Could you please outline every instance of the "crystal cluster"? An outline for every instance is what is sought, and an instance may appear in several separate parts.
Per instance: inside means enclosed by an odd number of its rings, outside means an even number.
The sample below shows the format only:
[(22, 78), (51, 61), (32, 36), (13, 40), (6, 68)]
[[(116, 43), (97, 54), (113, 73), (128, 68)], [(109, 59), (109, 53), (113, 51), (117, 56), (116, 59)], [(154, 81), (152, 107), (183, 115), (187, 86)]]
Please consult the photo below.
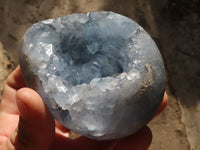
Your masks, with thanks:
[(23, 43), (19, 57), (23, 75), (29, 87), (33, 88), (41, 95), (49, 110), (55, 118), (58, 121), (66, 127), (76, 132), (88, 137), (101, 140), (121, 138), (127, 136), (136, 132), (150, 121), (160, 106), (164, 90), (165, 82), (165, 75), (163, 62), (159, 52), (154, 42), (144, 29), (132, 20), (122, 15), (111, 12), (92, 12), (85, 14), (74, 14), (58, 18), (45, 20), (37, 23), (28, 29), (24, 36)]

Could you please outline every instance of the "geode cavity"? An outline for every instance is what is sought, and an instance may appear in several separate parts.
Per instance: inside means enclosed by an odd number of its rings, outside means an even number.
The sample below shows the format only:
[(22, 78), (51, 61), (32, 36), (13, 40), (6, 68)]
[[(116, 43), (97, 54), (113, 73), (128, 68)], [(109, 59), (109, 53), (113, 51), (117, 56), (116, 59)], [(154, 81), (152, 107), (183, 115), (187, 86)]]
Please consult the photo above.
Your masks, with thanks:
[(39, 93), (45, 102), (48, 108), (57, 121), (58, 121), (66, 127), (85, 136), (96, 139), (114, 139), (124, 137), (134, 133), (148, 123), (153, 117), (159, 108), (163, 97), (165, 82), (165, 75), (163, 62), (160, 54), (154, 42), (144, 29), (132, 20), (124, 16), (111, 12), (93, 12), (85, 14), (75, 14), (54, 19), (45, 20), (35, 24), (25, 33), (23, 44), (19, 57), (23, 75), (28, 85)]

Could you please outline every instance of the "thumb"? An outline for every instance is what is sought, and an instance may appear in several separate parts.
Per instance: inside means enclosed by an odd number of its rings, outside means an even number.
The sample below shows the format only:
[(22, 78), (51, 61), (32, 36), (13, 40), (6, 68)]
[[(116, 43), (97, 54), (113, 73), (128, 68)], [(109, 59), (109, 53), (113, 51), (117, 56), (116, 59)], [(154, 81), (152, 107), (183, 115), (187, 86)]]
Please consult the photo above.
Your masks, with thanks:
[(54, 139), (55, 131), (55, 123), (53, 118), (47, 109), (41, 97), (34, 90), (27, 88), (23, 88), (19, 90), (18, 90), (16, 95), (17, 97), (17, 103), (20, 114), (20, 117), (18, 127), (16, 131), (11, 137), (11, 141), (16, 148), (16, 149), (25, 150), (23, 149), (30, 150), (44, 150), (49, 149), (50, 146)]

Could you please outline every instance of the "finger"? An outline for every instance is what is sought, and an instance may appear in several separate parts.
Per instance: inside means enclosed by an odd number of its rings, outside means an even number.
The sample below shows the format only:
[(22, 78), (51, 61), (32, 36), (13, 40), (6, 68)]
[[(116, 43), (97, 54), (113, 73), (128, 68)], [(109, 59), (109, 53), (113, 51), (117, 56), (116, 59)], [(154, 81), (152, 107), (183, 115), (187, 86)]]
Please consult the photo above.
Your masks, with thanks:
[(114, 150), (134, 150), (132, 149), (137, 150), (147, 150), (151, 143), (152, 139), (152, 133), (150, 129), (146, 126), (145, 127), (135, 134), (126, 138), (120, 140), (114, 145), (113, 146), (111, 149)]
[(165, 108), (167, 105), (168, 101), (168, 97), (166, 92), (165, 91), (162, 103), (158, 111), (155, 116), (156, 116), (162, 112)]
[(146, 126), (144, 128), (139, 131), (135, 134), (122, 139), (107, 141), (100, 141), (94, 140), (84, 137), (83, 136), (77, 139), (72, 141), (76, 146), (76, 147), (80, 149), (94, 150), (103, 150), (101, 149), (112, 150), (147, 150), (151, 143), (152, 139), (152, 134), (150, 129)]
[(4, 91), (2, 97), (0, 108), (0, 110), (6, 112), (10, 114), (19, 114), (19, 112), (16, 103), (16, 90), (18, 90), (18, 89), (26, 86), (26, 85), (22, 76), (20, 67), (18, 66), (8, 77), (6, 81), (5, 88), (4, 86)]
[[(11, 143), (16, 149), (25, 150), (31, 150), (35, 149), (40, 150), (45, 150), (49, 148), (54, 139), (55, 129), (55, 125), (54, 120), (48, 111), (40, 96), (33, 90), (28, 88), (23, 88), (19, 90), (18, 90), (16, 95), (18, 100), (17, 101), (18, 108), (20, 113), (20, 117), (18, 127), (15, 133), (13, 133), (11, 137), (7, 142), (7, 143)], [(6, 143), (5, 145), (5, 149), (6, 147)]]
[(65, 133), (69, 133), (71, 131), (65, 127), (57, 121), (55, 121), (55, 125), (57, 129)]
[(55, 130), (56, 134), (58, 134), (64, 137), (69, 138), (69, 132), (71, 131), (62, 125), (57, 121), (55, 121), (55, 126), (56, 126)]
[(23, 87), (26, 87), (26, 84), (23, 78), (23, 75), (22, 75), (20, 66), (18, 64), (18, 66), (8, 77), (6, 81), (6, 84), (12, 88), (17, 90)]
[(104, 150), (102, 149), (110, 150), (109, 148), (112, 144), (113, 146), (113, 140), (111, 141), (99, 141), (87, 138), (88, 137), (81, 136), (80, 137), (74, 140), (72, 140), (73, 143), (76, 147), (76, 149), (80, 149), (93, 150)]

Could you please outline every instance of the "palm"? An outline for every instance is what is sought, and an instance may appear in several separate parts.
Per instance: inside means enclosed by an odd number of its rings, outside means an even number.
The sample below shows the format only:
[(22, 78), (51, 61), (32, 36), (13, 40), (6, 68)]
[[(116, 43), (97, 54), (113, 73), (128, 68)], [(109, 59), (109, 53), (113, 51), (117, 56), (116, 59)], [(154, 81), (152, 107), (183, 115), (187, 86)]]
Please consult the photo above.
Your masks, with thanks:
[[(120, 140), (107, 141), (103, 142), (93, 140), (83, 137), (81, 137), (75, 140), (71, 140), (69, 137), (69, 130), (68, 130), (58, 123), (56, 122), (53, 128), (55, 129), (55, 137), (52, 145), (52, 149), (60, 149), (60, 150), (68, 148), (69, 149), (88, 149), (86, 150), (95, 149), (99, 150), (108, 149), (113, 149), (114, 147), (117, 149), (122, 149), (126, 150), (131, 149), (146, 149), (149, 145), (151, 141), (151, 133), (149, 129), (147, 127), (139, 133), (133, 136)], [(18, 67), (8, 78), (5, 86), (0, 106), (0, 145), (6, 141), (15, 130), (18, 126), (19, 120), (19, 113), (20, 115), (16, 101), (16, 94), (18, 90), (26, 86), (21, 73), (20, 67)]]

